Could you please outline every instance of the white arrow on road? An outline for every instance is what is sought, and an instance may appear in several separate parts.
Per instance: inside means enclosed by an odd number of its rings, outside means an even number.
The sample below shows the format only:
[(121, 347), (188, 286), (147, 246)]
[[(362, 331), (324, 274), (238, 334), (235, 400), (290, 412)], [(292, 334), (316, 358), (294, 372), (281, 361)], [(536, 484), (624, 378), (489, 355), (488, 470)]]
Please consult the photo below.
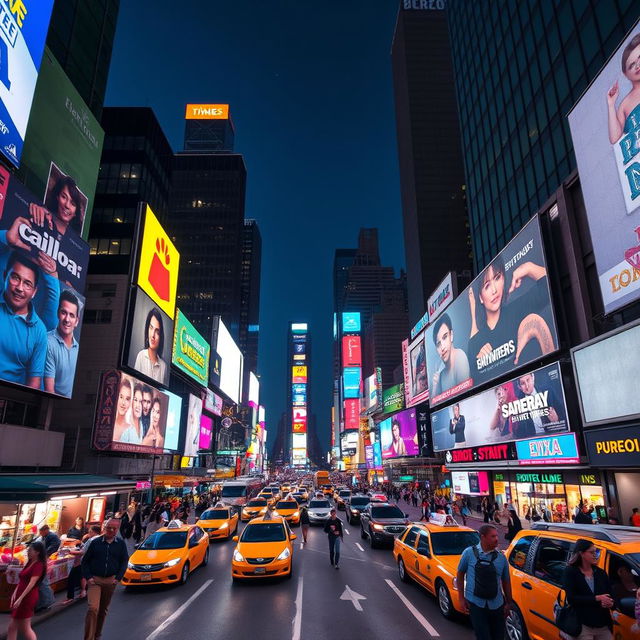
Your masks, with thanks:
[(350, 588), (347, 584), (345, 590), (340, 597), (341, 600), (350, 600), (355, 608), (355, 609), (359, 611), (364, 611), (358, 600), (366, 600), (367, 598), (356, 592), (350, 589)]

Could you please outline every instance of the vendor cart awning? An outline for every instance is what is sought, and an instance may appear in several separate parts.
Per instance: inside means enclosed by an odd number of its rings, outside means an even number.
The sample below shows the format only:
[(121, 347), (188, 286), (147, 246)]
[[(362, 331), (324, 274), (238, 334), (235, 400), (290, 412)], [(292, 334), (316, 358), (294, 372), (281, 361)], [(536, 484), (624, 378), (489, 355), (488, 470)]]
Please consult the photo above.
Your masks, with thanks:
[(33, 503), (42, 502), (55, 498), (62, 499), (80, 497), (84, 494), (99, 495), (106, 495), (117, 492), (126, 492), (136, 489), (136, 480), (124, 480), (114, 477), (85, 474), (26, 474), (0, 474), (0, 502), (7, 503)]

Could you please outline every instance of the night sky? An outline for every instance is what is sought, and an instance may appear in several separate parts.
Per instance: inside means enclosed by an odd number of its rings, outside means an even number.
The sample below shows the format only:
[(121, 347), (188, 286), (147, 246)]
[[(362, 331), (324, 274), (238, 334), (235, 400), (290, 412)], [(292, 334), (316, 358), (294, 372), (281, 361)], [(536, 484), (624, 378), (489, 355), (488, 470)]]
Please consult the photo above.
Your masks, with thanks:
[(185, 103), (229, 103), (236, 131), (235, 151), (244, 155), (248, 173), (245, 217), (257, 219), (263, 240), (259, 366), (261, 378), (261, 403), (265, 405), (270, 448), (286, 401), (286, 341), (288, 321), (309, 321), (313, 344), (311, 390), (323, 451), (329, 448), (331, 394), (332, 294), (332, 263), (335, 248), (356, 246), (359, 227), (379, 227), (382, 262), (399, 270), (404, 264), (404, 256), (390, 53), (397, 8), (397, 0), (302, 0), (156, 1), (122, 0), (105, 104), (112, 106), (152, 106), (174, 150), (182, 149)]

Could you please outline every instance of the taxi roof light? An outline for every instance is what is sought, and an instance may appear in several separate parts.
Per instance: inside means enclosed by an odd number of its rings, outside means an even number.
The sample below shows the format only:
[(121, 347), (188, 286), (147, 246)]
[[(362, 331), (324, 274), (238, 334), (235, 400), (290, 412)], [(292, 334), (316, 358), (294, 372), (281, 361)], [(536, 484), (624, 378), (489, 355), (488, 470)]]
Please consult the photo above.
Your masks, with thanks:
[(431, 515), (429, 519), (429, 523), (440, 526), (445, 527), (460, 527), (459, 523), (454, 519), (452, 515), (448, 514), (442, 514), (436, 513)]

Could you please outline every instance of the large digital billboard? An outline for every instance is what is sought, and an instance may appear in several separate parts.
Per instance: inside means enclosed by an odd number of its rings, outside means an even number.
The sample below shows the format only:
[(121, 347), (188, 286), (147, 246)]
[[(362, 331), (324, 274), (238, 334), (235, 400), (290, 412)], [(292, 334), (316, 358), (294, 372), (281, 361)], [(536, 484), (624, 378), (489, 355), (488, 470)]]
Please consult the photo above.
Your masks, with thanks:
[(342, 329), (343, 333), (359, 333), (361, 330), (361, 316), (359, 312), (342, 312)]
[(259, 406), (260, 383), (256, 375), (252, 371), (249, 374), (249, 392), (248, 401), (250, 405)]
[(347, 336), (344, 336), (342, 340), (342, 351), (343, 365), (344, 367), (353, 366), (361, 366), (362, 362), (361, 345), (361, 338), (357, 335), (351, 335)]
[[(88, 236), (104, 136), (104, 131), (49, 49), (45, 48), (34, 97), (21, 160), (21, 172), (25, 184), (33, 193), (45, 195), (48, 210), (53, 213), (58, 209), (53, 188), (60, 177), (64, 176), (69, 199), (75, 207), (75, 215), (70, 225), (87, 240)], [(128, 176), (133, 184), (142, 177), (132, 169)]]
[(396, 412), (405, 409), (405, 398), (404, 385), (402, 382), (401, 384), (395, 385), (383, 391), (382, 395), (383, 403), (383, 414)]
[(292, 366), (292, 382), (295, 384), (306, 384), (307, 380), (307, 366)]
[(209, 344), (180, 310), (176, 309), (172, 356), (172, 363), (179, 369), (201, 385), (206, 387), (208, 383), (210, 350)]
[(202, 398), (189, 393), (187, 420), (185, 432), (185, 440), (183, 453), (184, 457), (191, 457), (196, 456), (200, 447), (201, 416), (202, 414)]
[(558, 343), (539, 220), (535, 216), (475, 279), (427, 329), (425, 338), (431, 407), (441, 404), (470, 389), (495, 379), (557, 350)]
[(360, 419), (360, 403), (359, 399), (356, 398), (352, 399), (344, 399), (344, 427), (346, 431), (359, 429)]
[(344, 398), (360, 398), (360, 387), (361, 371), (360, 367), (345, 367), (343, 370), (343, 390)]
[(447, 407), (431, 412), (431, 423), (434, 451), (441, 451), (456, 448), (472, 447), (494, 443), (501, 443), (568, 431), (569, 426), (564, 392), (559, 364), (554, 363), (531, 372), (526, 372), (515, 378)]
[[(176, 403), (170, 404), (172, 396), (118, 370), (109, 370), (102, 374), (99, 389), (93, 435), (93, 447), (101, 451), (114, 451), (144, 453), (162, 453), (163, 449), (175, 447), (175, 425), (171, 411), (176, 409)], [(170, 437), (171, 442), (165, 442), (168, 415), (172, 417)]]
[(165, 451), (177, 451), (179, 446), (180, 429), (182, 409), (182, 397), (167, 391), (162, 392), (168, 397), (168, 408), (165, 433), (164, 447)]
[(137, 283), (170, 318), (174, 318), (176, 302), (176, 296), (180, 259), (180, 255), (169, 237), (148, 205), (147, 204), (144, 215), (144, 221), (139, 248)]
[(209, 450), (211, 446), (212, 438), (214, 427), (213, 420), (209, 417), (203, 414), (202, 413), (200, 420), (199, 449), (204, 450)]
[(251, 429), (249, 413), (246, 407), (241, 407), (234, 410), (225, 411), (226, 415), (222, 418), (218, 432), (216, 445), (218, 454), (224, 455), (230, 453), (246, 451), (250, 443)]
[(174, 323), (155, 303), (142, 289), (137, 288), (135, 293), (134, 310), (129, 332), (125, 339), (127, 355), (125, 360), (128, 367), (137, 373), (153, 380), (164, 386), (168, 386), (169, 382), (170, 369), (169, 364), (171, 356), (174, 328)]
[(410, 344), (408, 340), (403, 341), (402, 348), (405, 400), (406, 406), (409, 407), (416, 405), (428, 399), (429, 395), (428, 378), (426, 359), (425, 332), (421, 332)]
[(220, 385), (220, 390), (224, 392), (236, 405), (240, 402), (242, 378), (243, 374), (243, 355), (222, 320), (218, 317), (216, 321), (216, 325), (215, 331), (216, 350), (221, 361)]
[(630, 32), (573, 108), (568, 117), (590, 231), (605, 313), (610, 313), (638, 299), (640, 294), (640, 162), (638, 138), (640, 134), (640, 96), (638, 92), (639, 78), (637, 64), (640, 30), (637, 22)]
[(53, 0), (0, 0), (0, 151), (15, 167), (19, 166), (35, 89), (44, 49), (53, 4)]
[(416, 417), (416, 410), (412, 408), (401, 412), (379, 423), (380, 437), (382, 453), (383, 459), (393, 458), (407, 456), (414, 456), (418, 454), (417, 426)]

